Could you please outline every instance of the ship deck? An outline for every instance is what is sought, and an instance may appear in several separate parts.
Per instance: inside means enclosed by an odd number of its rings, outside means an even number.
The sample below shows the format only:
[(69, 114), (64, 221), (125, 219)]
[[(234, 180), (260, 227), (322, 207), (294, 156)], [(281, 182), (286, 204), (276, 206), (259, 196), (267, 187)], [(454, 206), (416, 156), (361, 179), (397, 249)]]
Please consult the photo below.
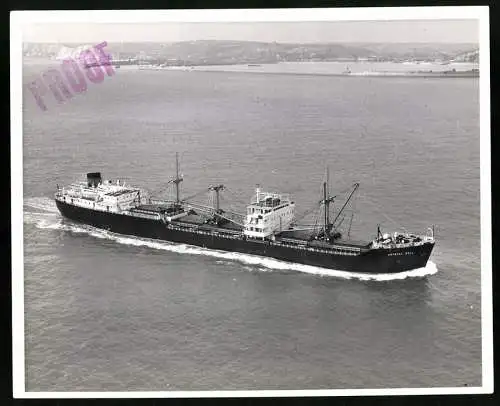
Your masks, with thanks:
[(139, 211), (155, 213), (163, 213), (167, 212), (168, 213), (174, 211), (174, 209), (171, 205), (161, 204), (144, 204), (136, 207), (134, 210)]
[[(309, 246), (320, 248), (331, 248), (332, 245), (366, 249), (370, 247), (370, 242), (366, 241), (340, 239), (332, 243), (319, 240), (310, 240), (310, 232), (306, 231), (291, 230), (287, 230), (276, 236), (276, 241), (291, 242), (299, 244), (308, 243)], [(172, 221), (174, 223), (181, 225), (197, 226), (201, 229), (208, 231), (219, 232), (226, 232), (238, 234), (242, 234), (243, 230), (243, 227), (230, 222), (220, 226), (206, 223), (206, 217), (198, 214), (188, 214), (188, 215)]]
[(145, 204), (137, 206), (137, 209), (144, 210), (142, 211), (161, 212), (166, 211), (167, 207), (168, 208), (170, 207), (168, 205), (152, 204)]
[(233, 223), (229, 222), (223, 225), (219, 226), (214, 225), (206, 223), (207, 217), (197, 214), (188, 214), (188, 215), (172, 221), (174, 222), (200, 226), (212, 229), (215, 231), (233, 231), (243, 232), (243, 227)]
[[(309, 245), (320, 247), (327, 247), (333, 245), (353, 247), (360, 248), (368, 248), (371, 242), (367, 241), (344, 239), (336, 239), (334, 243), (330, 243), (320, 240), (311, 240)], [(280, 233), (280, 238), (285, 239), (292, 240), (305, 241), (309, 240), (310, 236), (310, 231), (288, 230)]]

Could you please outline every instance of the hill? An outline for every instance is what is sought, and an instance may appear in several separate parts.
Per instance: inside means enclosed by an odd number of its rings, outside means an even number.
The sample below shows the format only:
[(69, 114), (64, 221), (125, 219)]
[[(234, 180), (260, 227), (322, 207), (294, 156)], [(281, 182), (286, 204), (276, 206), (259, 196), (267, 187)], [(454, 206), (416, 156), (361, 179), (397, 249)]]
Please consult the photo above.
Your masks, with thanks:
[[(452, 60), (460, 57), (472, 62), (477, 61), (479, 54), (477, 44), (415, 44), (389, 43), (379, 44), (330, 43), (296, 44), (271, 42), (201, 40), (185, 42), (165, 43), (142, 42), (138, 43), (129, 42), (117, 43), (109, 43), (107, 48), (112, 54), (121, 59), (130, 58), (148, 59), (163, 62), (175, 62), (193, 65), (222, 64), (257, 63), (272, 63), (286, 61), (309, 61), (368, 60), (389, 61), (414, 60)], [(24, 45), (24, 55), (29, 56), (37, 56), (55, 58), (62, 53), (65, 54), (84, 44), (39, 44), (29, 43)]]

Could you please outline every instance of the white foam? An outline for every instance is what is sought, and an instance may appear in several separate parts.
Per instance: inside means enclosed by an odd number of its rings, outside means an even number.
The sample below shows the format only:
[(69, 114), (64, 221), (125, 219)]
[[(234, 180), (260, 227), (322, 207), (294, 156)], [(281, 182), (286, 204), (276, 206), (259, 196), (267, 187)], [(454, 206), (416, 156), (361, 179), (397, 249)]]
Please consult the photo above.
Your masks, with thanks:
[(33, 224), (37, 227), (43, 229), (60, 230), (87, 234), (96, 238), (111, 240), (121, 244), (167, 251), (182, 254), (200, 255), (214, 257), (221, 260), (236, 261), (251, 266), (251, 271), (270, 271), (275, 270), (308, 273), (314, 275), (347, 279), (351, 279), (381, 281), (400, 280), (408, 278), (422, 278), (434, 274), (438, 271), (437, 266), (429, 260), (426, 267), (394, 274), (366, 274), (335, 270), (287, 262), (275, 259), (253, 255), (208, 249), (190, 245), (167, 242), (157, 240), (121, 235), (89, 226), (67, 222), (63, 222), (61, 217), (51, 212), (55, 208), (57, 214), (57, 208), (43, 199), (33, 199), (24, 204), (32, 207), (49, 211), (48, 213), (24, 212), (24, 218), (25, 222)]
[(24, 205), (34, 209), (40, 210), (45, 212), (54, 213), (59, 213), (56, 205), (54, 200), (47, 197), (33, 197), (24, 199)]

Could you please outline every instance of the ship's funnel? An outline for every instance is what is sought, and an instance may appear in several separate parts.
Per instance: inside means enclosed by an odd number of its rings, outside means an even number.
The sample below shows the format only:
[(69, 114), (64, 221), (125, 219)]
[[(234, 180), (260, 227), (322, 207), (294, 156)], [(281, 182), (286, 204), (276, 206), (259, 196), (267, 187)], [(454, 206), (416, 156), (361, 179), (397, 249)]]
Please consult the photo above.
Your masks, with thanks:
[(93, 173), (87, 173), (87, 182), (89, 187), (96, 187), (101, 183), (102, 183), (101, 173), (99, 172), (95, 172)]

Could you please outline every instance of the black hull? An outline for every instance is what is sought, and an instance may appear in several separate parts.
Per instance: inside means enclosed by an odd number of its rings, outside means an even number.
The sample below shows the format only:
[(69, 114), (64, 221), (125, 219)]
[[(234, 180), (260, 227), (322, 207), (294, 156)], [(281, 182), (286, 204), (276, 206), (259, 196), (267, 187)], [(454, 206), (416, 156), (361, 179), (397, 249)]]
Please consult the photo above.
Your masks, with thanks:
[(182, 230), (173, 230), (169, 228), (161, 221), (87, 209), (56, 200), (56, 205), (63, 216), (74, 221), (120, 234), (193, 245), (205, 248), (269, 257), (284, 261), (343, 271), (372, 274), (397, 273), (414, 269), (425, 267), (433, 248), (434, 243), (426, 243), (422, 245), (409, 248), (381, 249), (369, 249), (358, 255), (339, 255), (315, 252), (289, 247), (272, 245), (268, 242), (248, 239), (231, 239), (219, 237), (215, 235), (204, 235)]

